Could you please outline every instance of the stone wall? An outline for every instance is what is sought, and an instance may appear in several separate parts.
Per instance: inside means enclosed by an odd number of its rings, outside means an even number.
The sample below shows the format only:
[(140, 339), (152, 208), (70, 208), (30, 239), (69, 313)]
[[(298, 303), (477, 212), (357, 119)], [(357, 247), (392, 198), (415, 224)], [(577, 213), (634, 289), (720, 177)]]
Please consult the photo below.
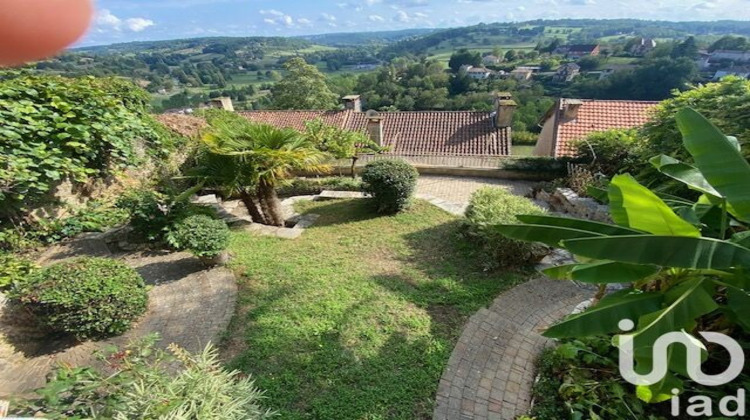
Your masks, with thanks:
[(558, 188), (551, 194), (545, 191), (539, 191), (534, 198), (547, 204), (551, 211), (568, 215), (572, 217), (586, 219), (600, 222), (611, 223), (611, 219), (609, 215), (609, 207), (601, 204), (591, 198), (581, 197), (571, 189), (565, 188)]

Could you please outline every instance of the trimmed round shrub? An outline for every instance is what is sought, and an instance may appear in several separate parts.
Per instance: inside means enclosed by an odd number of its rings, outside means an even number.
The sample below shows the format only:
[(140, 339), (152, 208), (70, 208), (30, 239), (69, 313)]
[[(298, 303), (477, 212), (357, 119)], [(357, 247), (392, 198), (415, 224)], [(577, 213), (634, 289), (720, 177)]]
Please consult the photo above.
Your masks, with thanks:
[(195, 215), (186, 218), (174, 224), (167, 235), (167, 240), (170, 245), (181, 250), (188, 250), (196, 256), (203, 258), (212, 258), (218, 256), (227, 248), (229, 239), (229, 229), (224, 221), (215, 219), (205, 215)]
[(537, 262), (549, 253), (549, 249), (545, 245), (515, 240), (507, 237), (498, 232), (493, 226), (501, 224), (516, 224), (521, 222), (515, 216), (528, 214), (537, 215), (545, 214), (544, 210), (537, 206), (529, 199), (515, 195), (502, 188), (494, 187), (486, 187), (478, 190), (473, 194), (466, 212), (466, 233), (480, 245), (485, 259), (485, 269), (495, 269), (503, 267), (521, 267)]
[(12, 298), (22, 303), (46, 325), (55, 331), (70, 333), (81, 339), (102, 338), (122, 334), (129, 329), (133, 321), (146, 311), (148, 298), (145, 284), (141, 276), (133, 269), (121, 262), (113, 259), (87, 257), (59, 263), (42, 270), (15, 284), (11, 294)]
[(366, 165), (362, 175), (363, 191), (371, 195), (377, 207), (377, 212), (393, 214), (408, 208), (415, 190), (418, 174), (415, 168), (403, 160), (378, 160)]

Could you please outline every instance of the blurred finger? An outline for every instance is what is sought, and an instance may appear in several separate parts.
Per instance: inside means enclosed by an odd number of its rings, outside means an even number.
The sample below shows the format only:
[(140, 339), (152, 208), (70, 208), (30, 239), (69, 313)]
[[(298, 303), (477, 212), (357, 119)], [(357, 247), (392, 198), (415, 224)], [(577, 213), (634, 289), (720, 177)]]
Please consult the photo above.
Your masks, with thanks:
[(15, 65), (51, 56), (78, 40), (85, 32), (91, 22), (93, 11), (91, 0), (0, 0), (0, 66)]

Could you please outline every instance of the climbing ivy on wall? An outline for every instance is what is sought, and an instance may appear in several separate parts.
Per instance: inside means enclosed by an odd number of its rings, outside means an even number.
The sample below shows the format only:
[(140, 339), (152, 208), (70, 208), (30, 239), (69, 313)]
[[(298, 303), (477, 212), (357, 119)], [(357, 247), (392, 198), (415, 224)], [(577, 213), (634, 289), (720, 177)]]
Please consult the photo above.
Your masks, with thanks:
[[(147, 154), (163, 155), (169, 152), (173, 140), (147, 113), (149, 94), (124, 79), (84, 77), (75, 79), (8, 71), (0, 73), (0, 215), (18, 211), (43, 201), (59, 182), (66, 179), (81, 183), (91, 178), (104, 177), (118, 170), (137, 165)], [(137, 152), (143, 144), (146, 153)]]

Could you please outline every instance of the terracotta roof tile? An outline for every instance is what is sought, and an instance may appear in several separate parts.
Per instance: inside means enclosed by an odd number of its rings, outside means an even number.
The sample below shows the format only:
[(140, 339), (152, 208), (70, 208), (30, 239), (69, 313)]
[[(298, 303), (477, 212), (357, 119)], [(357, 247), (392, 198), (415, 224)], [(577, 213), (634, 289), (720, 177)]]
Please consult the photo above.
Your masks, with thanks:
[[(506, 156), (510, 154), (510, 129), (493, 127), (490, 112), (456, 111), (420, 111), (416, 112), (380, 112), (384, 129), (384, 146), (390, 147), (390, 154), (413, 156)], [(321, 118), (328, 124), (354, 131), (365, 132), (367, 125), (366, 113), (346, 110), (342, 111), (264, 111), (241, 112), (241, 114), (254, 121), (284, 127), (303, 130), (305, 121)]]
[[(651, 109), (656, 106), (659, 102), (637, 101), (616, 101), (594, 100), (582, 100), (583, 104), (579, 108), (577, 116), (574, 120), (562, 121), (558, 124), (556, 135), (556, 146), (555, 157), (574, 155), (574, 142), (584, 139), (591, 133), (607, 131), (613, 129), (623, 129), (640, 127), (648, 121)], [(562, 110), (567, 100), (562, 99), (557, 106), (558, 119), (560, 121)]]

